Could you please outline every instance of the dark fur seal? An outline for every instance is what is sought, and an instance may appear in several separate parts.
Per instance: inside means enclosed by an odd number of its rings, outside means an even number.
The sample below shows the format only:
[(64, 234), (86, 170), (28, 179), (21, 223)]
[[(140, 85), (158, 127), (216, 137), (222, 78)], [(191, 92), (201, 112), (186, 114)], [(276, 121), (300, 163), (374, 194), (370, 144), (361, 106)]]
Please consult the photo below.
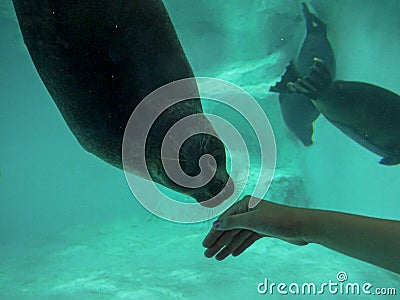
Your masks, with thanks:
[[(124, 131), (128, 120), (133, 111), (143, 98), (156, 89), (170, 82), (180, 79), (194, 76), (167, 12), (161, 0), (115, 0), (111, 1), (99, 0), (43, 0), (39, 1), (21, 0), (13, 0), (14, 5), (24, 40), (36, 68), (41, 78), (69, 127), (83, 148), (116, 167), (122, 168), (121, 153)], [(166, 110), (154, 124), (148, 136), (146, 147), (146, 159), (151, 179), (168, 187), (191, 196), (200, 202), (204, 201), (219, 193), (230, 179), (225, 168), (225, 151), (222, 142), (217, 138), (203, 134), (194, 135), (182, 147), (180, 164), (186, 173), (193, 176), (200, 172), (198, 160), (205, 153), (213, 155), (219, 165), (216, 174), (208, 184), (201, 188), (195, 189), (181, 187), (168, 178), (161, 163), (161, 144), (165, 134), (174, 123), (188, 115), (202, 112), (201, 100), (197, 97), (172, 106)], [(213, 128), (204, 116), (204, 128)], [(134, 170), (136, 175), (145, 176), (143, 170)], [(193, 95), (198, 95), (197, 87), (193, 86)]]
[[(306, 36), (297, 58), (296, 65), (298, 72), (303, 76), (307, 75), (309, 68), (313, 63), (313, 57), (319, 57), (324, 60), (331, 75), (334, 77), (336, 73), (336, 66), (334, 54), (332, 47), (327, 37), (327, 29), (325, 24), (313, 14), (309, 10), (305, 3), (303, 3), (303, 13), (306, 23)], [(309, 146), (313, 143), (312, 139), (313, 133), (313, 122), (319, 117), (319, 112), (315, 107), (308, 97), (300, 94), (280, 94), (279, 99), (282, 116), (287, 126), (305, 146)], [(295, 81), (298, 78), (291, 78), (291, 81)]]
[[(311, 98), (315, 106), (328, 120), (356, 142), (383, 158), (379, 162), (385, 165), (395, 165), (400, 164), (400, 96), (384, 88), (370, 84), (361, 82), (345, 81), (339, 80), (333, 81), (327, 68), (320, 59), (314, 59), (314, 65), (311, 67), (310, 72), (305, 78), (300, 78), (294, 82), (287, 82), (286, 74), (283, 76), (282, 81), (276, 84), (271, 90), (281, 93), (296, 92)], [(291, 64), (286, 72), (291, 74), (289, 76), (291, 79), (296, 72)], [(300, 77), (300, 73), (296, 74)]]

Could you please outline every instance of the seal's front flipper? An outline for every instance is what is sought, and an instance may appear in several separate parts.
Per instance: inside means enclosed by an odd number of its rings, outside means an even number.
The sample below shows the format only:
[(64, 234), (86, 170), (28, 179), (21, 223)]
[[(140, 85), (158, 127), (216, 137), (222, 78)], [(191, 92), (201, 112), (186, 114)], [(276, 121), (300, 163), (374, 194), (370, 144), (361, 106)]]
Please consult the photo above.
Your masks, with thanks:
[(312, 137), (313, 135), (313, 126), (311, 123), (310, 125), (297, 128), (294, 132), (297, 137), (305, 147), (308, 147), (312, 145), (313, 143)]
[(313, 79), (318, 81), (320, 85), (319, 88), (326, 88), (332, 81), (332, 77), (330, 73), (330, 72), (322, 60), (318, 58), (314, 58), (313, 60), (314, 64), (310, 67), (310, 71), (308, 75), (307, 75), (305, 79), (310, 78), (311, 81)]
[(396, 165), (400, 164), (400, 156), (387, 156), (382, 158), (379, 163), (383, 165), (390, 166)]
[(270, 87), (270, 92), (280, 93), (284, 94), (291, 93), (294, 92), (288, 88), (288, 83), (296, 81), (300, 76), (299, 72), (297, 71), (293, 61), (291, 61), (289, 65), (286, 68), (285, 74), (281, 77), (281, 81), (275, 84), (275, 86)]
[(302, 94), (310, 98), (315, 100), (320, 98), (325, 90), (326, 90), (331, 83), (332, 79), (329, 71), (321, 59), (314, 58), (314, 64), (310, 68), (308, 75), (303, 78), (299, 78), (295, 81), (287, 83), (288, 90)]

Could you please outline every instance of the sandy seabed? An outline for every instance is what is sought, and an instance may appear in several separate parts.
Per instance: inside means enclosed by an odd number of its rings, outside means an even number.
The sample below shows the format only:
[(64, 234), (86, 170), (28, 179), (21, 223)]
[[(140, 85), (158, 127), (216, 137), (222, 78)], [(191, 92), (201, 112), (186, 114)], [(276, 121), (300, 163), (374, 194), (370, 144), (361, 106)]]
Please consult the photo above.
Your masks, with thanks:
[(1, 260), (0, 269), (0, 299), (240, 299), (279, 298), (307, 299), (311, 297), (350, 299), (396, 299), (396, 296), (349, 295), (331, 294), (327, 291), (322, 295), (313, 296), (305, 295), (281, 295), (275, 290), (264, 295), (258, 294), (257, 285), (267, 278), (269, 282), (303, 284), (311, 281), (318, 286), (330, 280), (337, 283), (336, 274), (345, 271), (348, 277), (347, 282), (364, 283), (369, 281), (375, 287), (385, 288), (394, 287), (400, 292), (399, 276), (362, 262), (341, 255), (316, 245), (297, 247), (275, 239), (264, 239), (259, 241), (240, 256), (235, 258), (231, 257), (221, 262), (204, 257), (201, 242), (208, 230), (210, 223), (191, 225), (174, 224), (151, 216), (142, 220), (137, 219), (125, 220), (97, 228), (77, 227), (61, 233), (56, 240), (36, 240), (21, 249), (4, 248), (0, 249)]

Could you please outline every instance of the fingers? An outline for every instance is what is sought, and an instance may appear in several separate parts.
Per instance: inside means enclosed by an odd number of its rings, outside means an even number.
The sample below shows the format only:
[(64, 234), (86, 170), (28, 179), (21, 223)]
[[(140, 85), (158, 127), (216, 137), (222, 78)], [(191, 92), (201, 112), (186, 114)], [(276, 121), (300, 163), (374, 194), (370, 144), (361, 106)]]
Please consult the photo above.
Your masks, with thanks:
[[(239, 201), (234, 204), (223, 213), (219, 218), (219, 220), (222, 218), (233, 215), (238, 214), (240, 214), (244, 212), (248, 209), (247, 205), (249, 198), (245, 198), (240, 201)], [(214, 228), (212, 228), (205, 238), (202, 243), (204, 247), (208, 248), (212, 246), (224, 232), (225, 231), (217, 230)]]
[(216, 229), (212, 228), (203, 241), (202, 244), (204, 247), (209, 248), (217, 241), (224, 232), (225, 231), (214, 230)]
[(221, 237), (213, 246), (209, 248), (205, 251), (204, 255), (208, 258), (215, 256), (217, 260), (222, 260), (232, 254), (234, 256), (238, 256), (250, 246), (257, 240), (261, 238), (260, 235), (248, 230), (236, 230), (224, 232)]
[[(215, 229), (215, 227), (213, 227), (202, 242), (203, 246), (209, 248), (216, 243), (219, 238), (223, 235), (225, 231), (218, 229), (220, 230)], [(214, 224), (217, 222), (220, 222), (218, 219)]]
[(213, 256), (218, 252), (227, 244), (231, 241), (233, 237), (241, 231), (240, 229), (234, 229), (236, 230), (225, 231), (221, 231), (221, 234), (215, 242), (209, 246), (204, 246), (208, 248), (205, 252), (204, 255), (209, 258)]
[(225, 247), (216, 255), (216, 259), (219, 260), (223, 260), (235, 251), (246, 239), (252, 235), (252, 232), (248, 230), (241, 230), (240, 232), (235, 235), (229, 243), (227, 243)]
[(241, 254), (256, 241), (262, 237), (258, 234), (254, 233), (252, 233), (246, 240), (242, 242), (242, 244), (233, 251), (232, 256), (237, 256)]
[[(209, 258), (215, 255), (218, 260), (222, 260), (231, 254), (245, 243), (246, 246), (249, 242), (249, 238), (254, 234), (248, 227), (248, 222), (256, 212), (253, 210), (249, 212), (248, 204), (249, 204), (250, 197), (247, 197), (236, 203), (221, 215), (219, 219), (215, 222), (213, 227), (203, 241), (203, 246), (207, 248), (204, 255)], [(255, 240), (249, 244), (250, 246)], [(240, 253), (245, 250), (243, 249)]]

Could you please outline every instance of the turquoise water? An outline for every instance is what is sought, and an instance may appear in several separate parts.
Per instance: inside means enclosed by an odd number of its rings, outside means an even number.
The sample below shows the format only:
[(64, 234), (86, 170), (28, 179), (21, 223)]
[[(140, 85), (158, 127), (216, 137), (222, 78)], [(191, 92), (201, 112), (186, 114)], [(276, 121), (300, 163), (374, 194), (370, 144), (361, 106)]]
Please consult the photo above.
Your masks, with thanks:
[[(335, 279), (338, 272), (345, 271), (352, 282), (371, 282), (375, 287), (397, 288), (397, 296), (374, 296), (378, 299), (397, 299), (400, 289), (400, 277), (392, 273), (315, 245), (296, 247), (274, 239), (261, 239), (242, 255), (222, 262), (204, 258), (201, 242), (211, 225), (212, 220), (198, 224), (176, 224), (154, 217), (136, 201), (127, 184), (123, 172), (108, 165), (82, 149), (68, 128), (37, 74), (24, 46), (10, 1), (4, 0), (0, 3), (0, 140), (0, 299), (255, 299), (264, 297), (287, 298), (291, 296), (257, 294), (257, 285), (266, 278), (274, 282), (324, 282)], [(280, 114), (277, 95), (268, 93), (268, 87), (278, 80), (289, 60), (295, 56), (304, 37), (304, 24), (299, 1), (169, 1), (164, 1), (196, 75), (220, 78), (241, 86), (257, 100), (268, 116), (275, 133), (277, 148), (277, 171), (268, 198), (281, 203), (348, 212), (382, 218), (400, 219), (398, 197), (400, 190), (400, 167), (385, 167), (378, 164), (379, 158), (357, 145), (323, 118), (319, 118), (315, 126), (314, 146), (306, 149), (299, 144), (285, 127)], [(342, 1), (309, 1), (310, 6), (328, 25), (328, 34), (335, 51), (337, 62), (337, 78), (369, 82), (399, 93), (400, 1)], [(370, 296), (325, 295), (312, 297), (348, 299), (374, 298)], [(205, 109), (218, 114), (221, 108), (205, 105)], [(255, 185), (255, 179), (250, 176), (248, 184)], [(309, 299), (305, 294), (294, 299)]]

